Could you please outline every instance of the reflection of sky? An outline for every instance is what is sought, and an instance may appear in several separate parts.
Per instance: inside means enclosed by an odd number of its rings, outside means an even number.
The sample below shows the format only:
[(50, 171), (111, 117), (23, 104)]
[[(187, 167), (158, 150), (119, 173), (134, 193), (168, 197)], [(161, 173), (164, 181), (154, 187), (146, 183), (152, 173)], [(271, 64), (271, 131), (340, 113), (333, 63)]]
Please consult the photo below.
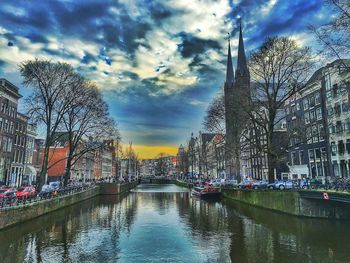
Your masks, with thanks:
[[(212, 97), (223, 85), (227, 32), (232, 32), (234, 53), (237, 46), (237, 18), (242, 15), (247, 51), (254, 50), (267, 36), (279, 34), (291, 35), (302, 44), (312, 44), (312, 39), (306, 32), (306, 27), (309, 23), (318, 24), (326, 22), (329, 17), (329, 9), (322, 7), (322, 0), (297, 0), (293, 1), (261, 0), (252, 1), (244, 0), (195, 1), (181, 0), (160, 1), (126, 0), (117, 1), (113, 0), (99, 1), (88, 0), (44, 1), (37, 0), (27, 1), (2, 0), (0, 8), (0, 74), (20, 86), (21, 80), (18, 74), (16, 65), (24, 60), (36, 57), (65, 61), (72, 64), (78, 71), (97, 82), (102, 90), (120, 127), (125, 142), (132, 141), (137, 145), (177, 145), (184, 142), (192, 131), (196, 132), (200, 129), (205, 108)], [(28, 95), (29, 90), (20, 89), (24, 95)]]
[(88, 200), (23, 223), (22, 225), (2, 230), (0, 252), (0, 262), (37, 262), (40, 257), (44, 262), (192, 262), (349, 262), (350, 257), (349, 253), (350, 245), (348, 241), (350, 230), (349, 222), (320, 219), (302, 218), (274, 212), (227, 200), (223, 202), (205, 201), (198, 198), (191, 198), (188, 192), (180, 192), (184, 189), (174, 186), (149, 186), (139, 185), (137, 191), (123, 197), (107, 196)]

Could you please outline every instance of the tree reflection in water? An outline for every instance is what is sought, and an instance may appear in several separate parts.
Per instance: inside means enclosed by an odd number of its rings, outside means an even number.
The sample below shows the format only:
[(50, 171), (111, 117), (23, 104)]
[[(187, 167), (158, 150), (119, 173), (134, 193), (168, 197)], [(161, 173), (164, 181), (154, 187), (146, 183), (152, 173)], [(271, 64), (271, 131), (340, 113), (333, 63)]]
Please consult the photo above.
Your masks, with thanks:
[(191, 197), (188, 190), (174, 186), (149, 186), (141, 186), (124, 197), (101, 196), (38, 218), (0, 232), (0, 262), (116, 262), (158, 262), (162, 261), (177, 262), (350, 262), (350, 245), (348, 241), (350, 226), (347, 222), (300, 218), (276, 213), (234, 202), (217, 200), (206, 201)]

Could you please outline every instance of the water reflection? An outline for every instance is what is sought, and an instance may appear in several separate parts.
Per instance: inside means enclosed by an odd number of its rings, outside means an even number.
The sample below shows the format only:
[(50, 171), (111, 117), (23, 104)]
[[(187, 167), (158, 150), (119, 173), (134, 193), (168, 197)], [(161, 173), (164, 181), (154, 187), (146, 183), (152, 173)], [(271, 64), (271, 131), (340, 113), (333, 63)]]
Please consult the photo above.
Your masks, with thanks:
[(0, 262), (173, 262), (350, 262), (350, 246), (349, 241), (350, 227), (348, 222), (308, 219), (303, 219), (270, 212), (265, 210), (226, 201), (204, 201), (191, 197), (187, 189), (169, 185), (141, 185), (134, 191), (123, 197), (107, 196), (91, 199), (75, 205), (0, 232)]

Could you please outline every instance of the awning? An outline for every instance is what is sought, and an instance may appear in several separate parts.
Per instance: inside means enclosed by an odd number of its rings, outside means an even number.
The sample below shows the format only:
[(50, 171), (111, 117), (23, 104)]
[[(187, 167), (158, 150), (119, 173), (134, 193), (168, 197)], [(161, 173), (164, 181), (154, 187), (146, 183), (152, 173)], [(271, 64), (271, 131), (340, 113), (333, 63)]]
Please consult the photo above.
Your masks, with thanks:
[(26, 165), (24, 172), (25, 175), (36, 175), (37, 173), (36, 169), (31, 165)]

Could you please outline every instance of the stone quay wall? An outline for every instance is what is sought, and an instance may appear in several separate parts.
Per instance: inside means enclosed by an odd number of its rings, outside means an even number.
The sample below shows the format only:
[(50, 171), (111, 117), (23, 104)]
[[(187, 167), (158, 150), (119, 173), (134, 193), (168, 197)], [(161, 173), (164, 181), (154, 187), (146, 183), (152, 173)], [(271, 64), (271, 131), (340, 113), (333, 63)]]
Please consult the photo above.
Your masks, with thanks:
[(137, 186), (137, 183), (129, 183), (120, 185), (115, 183), (101, 183), (92, 188), (86, 190), (78, 193), (73, 194), (40, 201), (31, 203), (23, 206), (16, 207), (16, 206), (5, 208), (0, 211), (0, 230), (7, 227), (32, 219), (51, 212), (74, 204), (82, 201), (99, 195), (112, 194), (116, 195), (124, 193)]
[(271, 190), (251, 190), (229, 189), (222, 189), (223, 196), (230, 199), (263, 208), (292, 215), (305, 217), (337, 219), (350, 219), (350, 204), (348, 203), (322, 199), (311, 199), (302, 197), (304, 192), (302, 191), (292, 191), (284, 190), (286, 191)]

